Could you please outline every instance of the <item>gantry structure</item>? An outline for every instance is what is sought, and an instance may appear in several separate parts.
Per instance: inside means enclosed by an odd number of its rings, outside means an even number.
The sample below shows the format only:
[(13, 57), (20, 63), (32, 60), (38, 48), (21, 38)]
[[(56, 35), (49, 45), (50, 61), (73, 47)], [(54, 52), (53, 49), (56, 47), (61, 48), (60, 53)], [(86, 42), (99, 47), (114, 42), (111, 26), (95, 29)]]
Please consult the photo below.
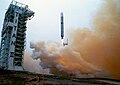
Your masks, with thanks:
[(0, 68), (10, 70), (23, 70), (23, 65), (22, 67), (24, 53), (26, 41), (26, 28), (27, 20), (29, 20), (34, 16), (34, 12), (29, 9), (28, 6), (28, 5), (23, 4), (13, 0), (9, 6), (5, 14), (5, 16), (2, 30), (1, 35), (1, 39), (0, 56)]

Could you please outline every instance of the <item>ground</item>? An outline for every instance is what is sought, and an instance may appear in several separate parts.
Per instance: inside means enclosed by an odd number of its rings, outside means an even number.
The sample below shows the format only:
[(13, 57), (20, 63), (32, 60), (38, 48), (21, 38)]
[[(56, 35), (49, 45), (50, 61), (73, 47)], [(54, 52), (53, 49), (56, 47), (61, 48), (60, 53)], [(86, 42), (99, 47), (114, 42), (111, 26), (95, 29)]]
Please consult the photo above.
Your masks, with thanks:
[(78, 78), (70, 77), (58, 76), (52, 75), (40, 74), (34, 73), (23, 71), (17, 71), (1, 70), (0, 68), (0, 85), (120, 85), (120, 80), (111, 79), (101, 78)]

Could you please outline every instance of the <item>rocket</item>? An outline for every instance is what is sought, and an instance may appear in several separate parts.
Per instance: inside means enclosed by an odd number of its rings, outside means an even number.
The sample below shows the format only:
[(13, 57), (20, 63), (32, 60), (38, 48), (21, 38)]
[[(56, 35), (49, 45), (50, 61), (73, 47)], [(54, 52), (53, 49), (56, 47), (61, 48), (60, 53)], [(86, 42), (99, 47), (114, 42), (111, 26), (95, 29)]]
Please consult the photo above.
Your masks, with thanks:
[(68, 40), (67, 38), (67, 43), (64, 43), (64, 19), (62, 11), (61, 13), (61, 41), (63, 46), (68, 45)]
[(62, 11), (61, 13), (61, 39), (65, 38), (64, 37), (64, 19)]

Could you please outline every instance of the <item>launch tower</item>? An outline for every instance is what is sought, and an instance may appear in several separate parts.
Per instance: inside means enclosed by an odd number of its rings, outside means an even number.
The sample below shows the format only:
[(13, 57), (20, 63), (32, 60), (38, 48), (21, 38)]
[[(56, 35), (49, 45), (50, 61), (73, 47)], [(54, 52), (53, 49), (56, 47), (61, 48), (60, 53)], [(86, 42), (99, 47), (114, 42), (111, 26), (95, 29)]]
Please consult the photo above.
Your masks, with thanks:
[(5, 16), (2, 30), (1, 35), (1, 39), (0, 56), (0, 68), (10, 70), (23, 70), (22, 64), (23, 60), (24, 50), (25, 50), (26, 36), (26, 24), (28, 19), (32, 19), (31, 18), (34, 14), (34, 12), (29, 9), (28, 10), (28, 6), (21, 3), (17, 2), (13, 0), (9, 6), (5, 14)]

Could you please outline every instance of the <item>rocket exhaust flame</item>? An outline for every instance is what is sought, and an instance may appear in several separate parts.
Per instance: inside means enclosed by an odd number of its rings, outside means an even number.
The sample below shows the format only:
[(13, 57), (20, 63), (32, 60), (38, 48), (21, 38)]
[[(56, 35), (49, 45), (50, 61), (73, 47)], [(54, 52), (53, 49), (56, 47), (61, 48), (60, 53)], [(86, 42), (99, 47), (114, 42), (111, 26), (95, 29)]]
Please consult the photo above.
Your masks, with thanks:
[[(70, 42), (69, 46), (64, 47), (59, 44), (60, 43), (46, 42), (32, 43), (33, 47), (34, 47), (36, 52), (40, 52), (40, 54), (39, 55), (35, 55), (35, 58), (40, 58), (41, 60), (40, 66), (41, 65), (45, 68), (49, 68), (55, 72), (59, 71), (63, 71), (67, 73), (91, 73), (98, 76), (102, 75), (103, 76), (107, 75), (120, 79), (120, 64), (119, 66), (120, 60), (120, 0), (106, 0), (106, 4), (105, 2), (95, 18), (93, 23), (94, 23), (93, 29), (92, 30), (86, 29), (88, 28), (82, 29), (77, 29), (73, 31), (72, 32), (70, 35)], [(57, 71), (54, 69), (55, 70), (51, 69), (56, 67)], [(64, 42), (62, 41), (61, 41), (62, 43)]]
[(64, 42), (64, 41), (65, 40), (61, 39), (61, 43), (63, 46)]

